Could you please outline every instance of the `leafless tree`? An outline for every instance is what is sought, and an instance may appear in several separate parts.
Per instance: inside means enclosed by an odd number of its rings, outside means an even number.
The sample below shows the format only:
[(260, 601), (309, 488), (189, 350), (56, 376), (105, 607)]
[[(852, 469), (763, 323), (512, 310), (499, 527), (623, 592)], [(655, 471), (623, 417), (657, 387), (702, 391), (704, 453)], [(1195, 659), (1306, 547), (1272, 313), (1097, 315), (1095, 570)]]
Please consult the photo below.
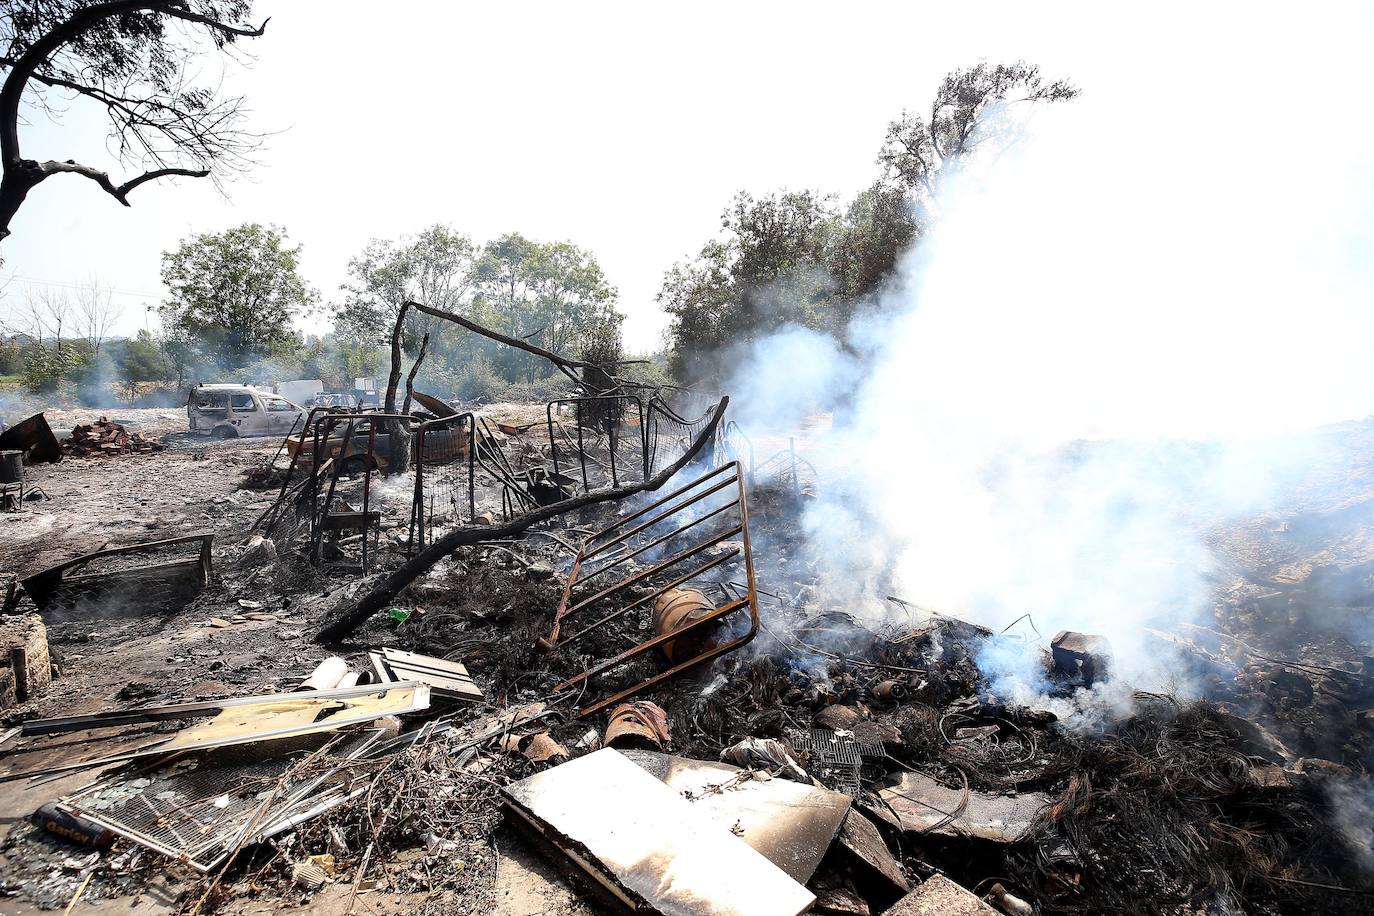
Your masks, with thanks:
[[(223, 52), (238, 38), (260, 36), (266, 26), (237, 25), (249, 16), (252, 0), (0, 0), (0, 70), (5, 73), (0, 89), (0, 240), (10, 235), (10, 224), (31, 190), (52, 175), (70, 173), (88, 178), (126, 207), (129, 193), (144, 183), (169, 176), (204, 177), (243, 167), (261, 138), (242, 130), (243, 98), (219, 96), (218, 88), (202, 85), (188, 69), (207, 44)], [(24, 102), (57, 118), (66, 102), (84, 98), (104, 107), (110, 123), (111, 144), (120, 162), (144, 171), (118, 185), (100, 168), (70, 159), (40, 161), (23, 157), (19, 141)]]
[(92, 359), (98, 357), (101, 347), (109, 332), (122, 313), (122, 307), (113, 304), (113, 291), (100, 283), (99, 279), (93, 275), (85, 282), (77, 286), (73, 294), (75, 318), (78, 329), (90, 345)]

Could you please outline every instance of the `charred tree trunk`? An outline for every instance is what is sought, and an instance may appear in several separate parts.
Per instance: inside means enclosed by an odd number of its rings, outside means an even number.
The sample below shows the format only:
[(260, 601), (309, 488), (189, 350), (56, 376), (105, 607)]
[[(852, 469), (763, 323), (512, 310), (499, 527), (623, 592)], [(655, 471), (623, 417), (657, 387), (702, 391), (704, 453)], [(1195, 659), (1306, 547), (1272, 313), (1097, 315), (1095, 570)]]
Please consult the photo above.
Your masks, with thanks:
[(414, 381), (423, 360), (427, 353), (427, 349), (430, 338), (430, 333), (426, 332), (422, 340), (419, 353), (407, 376), (406, 383), (406, 395), (402, 405), (401, 413), (409, 414), (414, 389)]
[(402, 348), (401, 344), (405, 319), (411, 303), (405, 302), (400, 306), (390, 339), (390, 368), (384, 403), (384, 411), (388, 413), (396, 413), (396, 396), (402, 373)]
[[(396, 414), (397, 391), (402, 373), (402, 349), (401, 342), (405, 319), (409, 309), (409, 303), (401, 303), (391, 337), (391, 362), (383, 408), (385, 413)], [(404, 421), (388, 420), (382, 424), (387, 434), (389, 457), (388, 474), (404, 473), (409, 470), (412, 438)]]

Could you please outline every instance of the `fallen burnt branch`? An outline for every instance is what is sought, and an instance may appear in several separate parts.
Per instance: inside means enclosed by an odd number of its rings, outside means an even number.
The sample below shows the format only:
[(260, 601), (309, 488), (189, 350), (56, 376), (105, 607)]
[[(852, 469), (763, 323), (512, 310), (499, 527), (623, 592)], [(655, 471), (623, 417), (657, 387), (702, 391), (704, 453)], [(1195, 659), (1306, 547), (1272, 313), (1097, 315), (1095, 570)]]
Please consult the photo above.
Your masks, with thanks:
[(591, 362), (566, 357), (520, 339), (487, 328), (453, 312), (416, 302), (410, 300), (405, 305), (442, 319), (455, 323), (468, 330), (511, 347), (539, 356), (549, 361), (572, 381), (580, 385), (588, 381), (575, 370), (596, 370), (618, 386), (628, 384), (624, 380), (612, 374), (604, 367)]
[(376, 613), (386, 607), (403, 588), (459, 547), (507, 538), (521, 533), (539, 522), (588, 506), (621, 499), (641, 492), (658, 490), (694, 459), (712, 438), (729, 401), (727, 395), (720, 400), (710, 419), (679, 458), (649, 479), (603, 490), (595, 490), (530, 511), (497, 525), (471, 524), (456, 528), (413, 557), (355, 604), (336, 614), (317, 634), (316, 642), (332, 642), (340, 640), (350, 634)]

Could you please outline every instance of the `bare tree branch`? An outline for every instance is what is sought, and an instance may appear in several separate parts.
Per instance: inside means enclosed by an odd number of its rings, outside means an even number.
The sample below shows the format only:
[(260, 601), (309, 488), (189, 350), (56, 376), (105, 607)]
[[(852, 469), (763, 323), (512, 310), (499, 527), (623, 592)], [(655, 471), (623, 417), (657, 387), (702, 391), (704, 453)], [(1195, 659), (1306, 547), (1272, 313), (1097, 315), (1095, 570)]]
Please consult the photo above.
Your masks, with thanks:
[(517, 349), (545, 358), (573, 381), (581, 385), (582, 380), (575, 370), (585, 368), (600, 368), (591, 363), (565, 357), (523, 340), (494, 331), (453, 312), (412, 301), (405, 304), (428, 314), (453, 322), (468, 330)]
[(215, 30), (226, 34), (245, 37), (261, 37), (264, 33), (270, 18), (264, 19), (263, 24), (255, 29), (233, 26), (226, 23), (220, 22), (190, 10), (183, 5), (181, 0), (177, 0), (176, 4), (169, 7), (164, 11), (168, 16), (186, 21), (205, 25)]
[[(8, 55), (0, 59), (0, 66), (8, 70), (0, 87), (0, 240), (10, 235), (10, 224), (31, 190), (52, 174), (73, 173), (89, 178), (126, 207), (130, 205), (126, 195), (145, 182), (168, 176), (207, 177), (215, 163), (241, 164), (258, 139), (237, 129), (242, 99), (217, 99), (214, 91), (190, 85), (184, 65), (194, 53), (193, 47), (176, 43), (155, 26), (155, 20), (138, 20), (138, 14), (180, 20), (205, 27), (221, 49), (236, 38), (262, 36), (268, 21), (256, 28), (225, 23), (192, 9), (188, 0), (108, 0), (73, 10), (58, 4), (27, 33), (12, 33)], [(105, 171), (72, 160), (39, 162), (22, 157), (18, 132), (21, 102), (30, 86), (39, 87), (37, 104), (46, 106), (41, 87), (66, 90), (106, 106), (121, 161), (156, 166), (117, 186)], [(94, 31), (100, 38), (102, 51), (93, 52), (80, 39)]]
[(61, 161), (49, 160), (38, 164), (45, 177), (59, 173), (72, 173), (81, 175), (94, 181), (123, 205), (127, 207), (131, 206), (127, 199), (128, 193), (145, 182), (163, 177), (172, 176), (204, 177), (209, 174), (208, 170), (196, 170), (177, 168), (163, 168), (148, 172), (118, 186), (113, 184), (107, 173), (71, 160)]

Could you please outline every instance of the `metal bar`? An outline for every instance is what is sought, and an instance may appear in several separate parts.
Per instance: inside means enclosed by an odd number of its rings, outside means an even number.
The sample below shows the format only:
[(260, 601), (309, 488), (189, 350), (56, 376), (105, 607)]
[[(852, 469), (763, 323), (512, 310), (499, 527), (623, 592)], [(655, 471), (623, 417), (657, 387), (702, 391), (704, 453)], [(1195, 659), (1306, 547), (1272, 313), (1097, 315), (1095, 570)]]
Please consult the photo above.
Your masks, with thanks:
[(590, 489), (590, 486), (587, 474), (587, 464), (583, 433), (583, 429), (580, 417), (576, 417), (575, 427), (577, 434), (578, 454), (579, 456), (584, 489)]
[[(706, 481), (726, 470), (731, 468), (732, 464), (727, 464), (663, 497), (628, 516), (619, 520), (587, 537), (583, 544), (588, 544), (605, 536), (618, 528), (651, 512), (668, 502), (701, 485)], [(605, 548), (608, 544), (592, 549), (586, 553), (587, 558)], [(697, 500), (693, 499), (683, 505), (689, 505)], [(613, 539), (610, 544), (617, 543), (620, 539)]]
[(670, 589), (682, 584), (688, 580), (722, 564), (738, 554), (739, 550), (733, 550), (712, 560), (698, 568), (682, 575), (634, 602), (608, 615), (601, 620), (587, 626), (579, 632), (560, 641), (559, 646), (567, 645), (596, 629), (653, 599)]
[(370, 524), (369, 520), (370, 498), (370, 485), (373, 467), (376, 463), (375, 448), (377, 425), (374, 423), (369, 425), (369, 435), (367, 457), (365, 464), (363, 490), (362, 520), (364, 527), (362, 534), (360, 560), (361, 574), (365, 576), (368, 570), (368, 539)]
[(426, 425), (422, 423), (416, 433), (414, 462), (416, 470), (410, 523), (407, 542), (407, 554), (412, 555), (416, 546), (417, 534), (420, 549), (424, 549), (424, 490), (423, 481)]
[(645, 569), (613, 585), (567, 609), (562, 616), (568, 616), (589, 605), (605, 598), (686, 559), (690, 558), (716, 545), (722, 540), (726, 539), (740, 532), (740, 526), (736, 526), (717, 538), (713, 538), (680, 553), (656, 565)]
[(560, 468), (557, 450), (557, 445), (554, 438), (552, 413), (554, 405), (561, 403), (558, 401), (551, 401), (546, 404), (546, 423), (551, 449), (551, 455), (553, 463), (554, 473), (560, 475)]
[(642, 532), (658, 524), (668, 517), (689, 507), (699, 502), (705, 498), (729, 486), (734, 480), (726, 480), (691, 498), (680, 505), (665, 511), (660, 515), (645, 522), (607, 542), (600, 545), (585, 554), (583, 559), (588, 559), (612, 547), (625, 542)]
[(460, 430), (465, 424), (468, 430), (467, 455), (467, 474), (469, 505), (468, 522), (476, 517), (475, 504), (475, 467), (476, 437), (475, 414), (469, 412), (464, 420), (460, 421)]
[(689, 523), (643, 545), (632, 552), (615, 559), (582, 577), (580, 581), (583, 583), (649, 550), (738, 505), (738, 499), (730, 503), (727, 503), (708, 513), (698, 517)]

